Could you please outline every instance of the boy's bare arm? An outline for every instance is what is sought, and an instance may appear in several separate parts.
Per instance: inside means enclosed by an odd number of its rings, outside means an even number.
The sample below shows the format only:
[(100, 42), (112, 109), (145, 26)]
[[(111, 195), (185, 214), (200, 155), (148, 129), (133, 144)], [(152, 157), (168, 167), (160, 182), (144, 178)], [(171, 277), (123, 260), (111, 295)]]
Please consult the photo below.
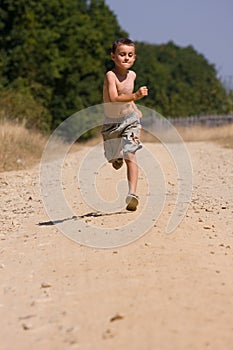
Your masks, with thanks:
[(109, 96), (111, 102), (129, 102), (133, 101), (138, 100), (148, 95), (148, 91), (146, 86), (143, 86), (141, 87), (134, 93), (121, 94), (119, 95), (116, 84), (115, 77), (113, 74), (107, 74), (106, 76), (108, 92)]

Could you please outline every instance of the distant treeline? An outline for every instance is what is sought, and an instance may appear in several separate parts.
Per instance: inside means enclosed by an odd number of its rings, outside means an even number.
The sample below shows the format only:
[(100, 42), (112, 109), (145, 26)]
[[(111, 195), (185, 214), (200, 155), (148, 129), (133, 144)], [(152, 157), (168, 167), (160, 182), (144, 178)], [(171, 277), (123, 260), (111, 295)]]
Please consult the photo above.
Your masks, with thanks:
[[(0, 0), (0, 117), (4, 117), (26, 121), (28, 127), (32, 126), (45, 130), (52, 130), (62, 121), (72, 114), (87, 107), (102, 103), (102, 85), (105, 72), (113, 66), (109, 56), (112, 43), (117, 37), (130, 36), (120, 26), (115, 15), (106, 4), (104, 0), (29, 0)], [(204, 56), (199, 54), (190, 46), (183, 48), (177, 46), (172, 42), (162, 45), (154, 45), (141, 42), (137, 42), (137, 58), (134, 68), (137, 73), (137, 85), (148, 85), (150, 95), (140, 102), (166, 116), (183, 116), (207, 114), (226, 114), (232, 111), (232, 91), (226, 92), (221, 82), (217, 77), (215, 67), (207, 62)]]

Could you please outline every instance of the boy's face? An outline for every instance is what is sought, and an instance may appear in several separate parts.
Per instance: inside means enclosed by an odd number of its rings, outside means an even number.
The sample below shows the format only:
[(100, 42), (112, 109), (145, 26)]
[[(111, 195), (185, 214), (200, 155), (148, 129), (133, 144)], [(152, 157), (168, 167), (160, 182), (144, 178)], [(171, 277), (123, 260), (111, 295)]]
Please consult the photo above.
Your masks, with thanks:
[(126, 45), (122, 44), (117, 46), (115, 53), (111, 53), (111, 57), (115, 64), (115, 66), (121, 69), (126, 70), (133, 66), (134, 63), (136, 58), (135, 50), (135, 46), (133, 45)]

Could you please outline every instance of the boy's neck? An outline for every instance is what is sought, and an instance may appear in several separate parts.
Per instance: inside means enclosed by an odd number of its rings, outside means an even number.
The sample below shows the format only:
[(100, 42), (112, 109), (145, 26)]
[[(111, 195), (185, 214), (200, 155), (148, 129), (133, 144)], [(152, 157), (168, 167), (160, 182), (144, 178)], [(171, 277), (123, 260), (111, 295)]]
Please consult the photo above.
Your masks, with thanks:
[(120, 69), (117, 67), (116, 66), (113, 70), (116, 74), (117, 75), (123, 77), (127, 75), (129, 71), (127, 70), (129, 69)]

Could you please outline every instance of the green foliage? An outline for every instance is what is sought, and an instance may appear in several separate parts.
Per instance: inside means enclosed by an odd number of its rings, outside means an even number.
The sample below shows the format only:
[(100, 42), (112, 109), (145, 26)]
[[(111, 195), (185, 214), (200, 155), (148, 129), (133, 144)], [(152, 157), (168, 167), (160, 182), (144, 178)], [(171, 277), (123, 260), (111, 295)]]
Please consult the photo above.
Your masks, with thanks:
[(172, 41), (165, 45), (152, 45), (144, 43), (137, 43), (137, 60), (135, 64), (135, 69), (139, 78), (136, 85), (148, 85), (149, 89), (149, 96), (142, 102), (166, 116), (183, 116), (207, 114), (229, 113), (230, 107), (229, 100), (226, 92), (217, 76), (214, 66), (208, 63), (204, 56), (198, 53), (190, 46), (183, 48), (176, 46)]
[[(0, 101), (3, 113), (11, 118), (26, 119), (29, 127), (33, 125), (45, 130), (53, 129), (69, 116), (82, 109), (102, 102), (102, 88), (105, 71), (113, 66), (109, 56), (112, 43), (116, 38), (129, 35), (120, 28), (116, 17), (103, 0), (39, 0), (1, 0), (0, 7)], [(178, 116), (209, 113), (227, 113), (232, 106), (232, 97), (227, 95), (221, 83), (217, 78), (215, 69), (203, 56), (199, 54), (191, 47), (181, 48), (170, 42), (163, 45), (151, 45), (144, 43), (137, 43), (137, 60), (134, 68), (137, 73), (137, 85), (146, 84), (149, 88), (149, 96), (140, 102), (156, 110), (166, 116)], [(94, 134), (91, 130), (85, 137)]]
[(103, 0), (86, 1), (82, 0), (42, 0), (38, 1), (12, 0), (2, 0), (0, 7), (0, 65), (3, 69), (0, 78), (0, 84), (6, 89), (17, 86), (19, 79), (24, 88), (28, 88), (34, 99), (51, 113), (51, 117), (48, 121), (49, 127), (55, 127), (68, 116), (79, 110), (102, 101), (102, 86), (109, 49), (113, 40), (117, 37), (127, 35), (120, 27), (115, 16), (105, 4)]
[(12, 87), (11, 89), (5, 90), (0, 91), (0, 103), (1, 107), (0, 116), (0, 121), (6, 119), (11, 120), (15, 120), (15, 119), (19, 122), (23, 122), (27, 128), (31, 128), (49, 131), (48, 127), (50, 118), (50, 114), (48, 110), (36, 101), (30, 92), (29, 88), (23, 88), (15, 90)]

